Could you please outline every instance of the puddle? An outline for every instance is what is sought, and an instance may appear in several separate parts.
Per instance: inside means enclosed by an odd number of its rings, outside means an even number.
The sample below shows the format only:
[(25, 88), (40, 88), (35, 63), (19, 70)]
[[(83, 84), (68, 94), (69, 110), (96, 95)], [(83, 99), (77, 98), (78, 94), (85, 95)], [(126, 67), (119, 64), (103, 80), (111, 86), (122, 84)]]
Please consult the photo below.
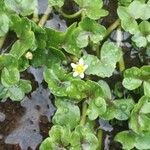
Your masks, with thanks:
[(38, 89), (31, 94), (31, 98), (25, 97), (21, 103), (21, 106), (25, 108), (25, 113), (22, 117), (18, 123), (17, 128), (13, 131), (6, 137), (5, 142), (7, 144), (19, 144), (21, 150), (27, 150), (29, 147), (35, 150), (37, 146), (41, 143), (42, 139), (43, 139), (41, 133), (40, 135), (40, 130), (39, 126), (40, 116), (46, 116), (49, 122), (50, 122), (55, 109), (54, 108), (49, 98), (50, 94), (49, 90), (47, 89), (43, 89), (43, 87), (41, 85)]

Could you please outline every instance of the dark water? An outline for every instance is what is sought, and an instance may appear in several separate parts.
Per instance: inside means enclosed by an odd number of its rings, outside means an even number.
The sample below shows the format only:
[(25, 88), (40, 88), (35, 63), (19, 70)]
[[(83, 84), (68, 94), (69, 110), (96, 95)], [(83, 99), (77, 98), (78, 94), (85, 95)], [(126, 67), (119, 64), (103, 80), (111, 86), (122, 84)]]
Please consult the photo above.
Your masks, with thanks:
[[(43, 68), (36, 68), (30, 67), (27, 72), (22, 73), (22, 78), (28, 79), (32, 81), (33, 89), (32, 93), (29, 94), (19, 103), (8, 100), (4, 102), (0, 102), (0, 150), (33, 150), (37, 149), (42, 140), (48, 136), (48, 132), (51, 126), (50, 122), (53, 115), (55, 111), (55, 107), (53, 105), (53, 100), (50, 92), (43, 83)], [(120, 122), (115, 120), (110, 122), (103, 120), (99, 120), (98, 124), (99, 128), (104, 129), (103, 140), (103, 150), (120, 150), (121, 148), (120, 144), (114, 142), (113, 139), (117, 132), (127, 129), (127, 122)], [(143, 59), (142, 53), (139, 54), (139, 50), (136, 49), (131, 46), (131, 35), (126, 32), (122, 31), (123, 38), (122, 41), (122, 47), (124, 54), (125, 65), (127, 69), (128, 68), (134, 66), (140, 66), (144, 64), (147, 64), (150, 60), (148, 56)], [(70, 21), (66, 20), (61, 16), (54, 12), (53, 11), (50, 17), (45, 26), (61, 31), (65, 31), (68, 25), (75, 21), (70, 19)], [(100, 21), (104, 25), (107, 27), (111, 25), (117, 18), (116, 10), (117, 8), (117, 0), (105, 0), (105, 8), (111, 13), (106, 18)], [(122, 82), (122, 75), (116, 70), (111, 78), (105, 80), (109, 83), (109, 84), (112, 89), (114, 88), (114, 83), (118, 82), (118, 81)], [(77, 10), (77, 7), (70, 0), (66, 0), (64, 9), (69, 13)], [(43, 14), (46, 9), (47, 5), (47, 0), (39, 0), (39, 14)], [(5, 45), (4, 44), (3, 52), (10, 48), (13, 43), (16, 40), (10, 35)], [(116, 31), (113, 31), (110, 36), (108, 40), (116, 42)]]

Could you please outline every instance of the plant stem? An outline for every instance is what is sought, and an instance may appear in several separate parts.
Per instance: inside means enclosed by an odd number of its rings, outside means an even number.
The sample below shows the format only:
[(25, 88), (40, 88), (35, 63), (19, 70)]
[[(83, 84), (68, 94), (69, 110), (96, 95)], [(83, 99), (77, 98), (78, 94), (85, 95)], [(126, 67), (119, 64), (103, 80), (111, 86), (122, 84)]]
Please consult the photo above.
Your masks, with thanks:
[(82, 117), (81, 115), (80, 125), (83, 126), (85, 125), (86, 119), (87, 105), (87, 103), (85, 102), (83, 102), (82, 107)]
[(5, 36), (0, 38), (0, 50), (3, 46), (4, 42), (6, 38), (6, 34)]
[(37, 23), (39, 21), (38, 10), (36, 7), (33, 14), (33, 16), (32, 20)]
[(52, 10), (52, 8), (48, 7), (45, 12), (41, 19), (40, 20), (38, 24), (40, 27), (43, 27), (47, 20)]
[(105, 40), (112, 31), (117, 28), (120, 24), (120, 19), (117, 19), (115, 22), (108, 27), (106, 35), (105, 35), (103, 40)]
[(62, 9), (56, 8), (57, 11), (64, 17), (69, 19), (76, 18), (81, 15), (83, 10), (81, 9), (77, 12), (73, 14), (67, 14), (62, 11)]
[[(121, 47), (122, 45), (122, 40), (123, 40), (121, 28), (119, 27), (116, 32), (116, 39), (118, 47)], [(121, 73), (125, 68), (125, 65), (123, 55), (123, 53), (119, 62), (119, 69)]]
[(103, 149), (102, 148), (102, 144), (103, 132), (101, 129), (99, 129), (97, 135), (97, 136), (99, 143), (99, 150)]

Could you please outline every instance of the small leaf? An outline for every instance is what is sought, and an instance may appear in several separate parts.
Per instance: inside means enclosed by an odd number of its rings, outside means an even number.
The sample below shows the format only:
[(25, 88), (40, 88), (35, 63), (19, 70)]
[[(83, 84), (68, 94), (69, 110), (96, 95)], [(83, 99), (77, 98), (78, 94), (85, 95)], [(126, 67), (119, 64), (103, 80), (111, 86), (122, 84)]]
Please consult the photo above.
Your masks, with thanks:
[(88, 67), (85, 73), (89, 75), (90, 75), (90, 74), (99, 76), (104, 78), (105, 77), (110, 77), (112, 74), (116, 66), (116, 63), (120, 60), (122, 53), (120, 49), (121, 48), (119, 48), (114, 44), (110, 42), (105, 42), (102, 47), (101, 52), (101, 58), (100, 60), (95, 56), (87, 54), (84, 55), (83, 58), (85, 62), (88, 66)]
[(98, 116), (103, 115), (106, 111), (106, 103), (104, 99), (100, 97), (98, 97), (95, 99), (90, 100), (89, 106), (87, 112), (87, 114), (90, 120), (95, 120)]
[(103, 1), (101, 0), (92, 0), (94, 1), (88, 0), (75, 0), (76, 3), (83, 9), (85, 14), (90, 18), (96, 20), (109, 14), (108, 13), (106, 10), (102, 9), (103, 3)]
[(148, 114), (150, 113), (150, 104), (149, 100), (150, 101), (149, 97), (143, 96), (138, 102), (135, 106), (133, 110), (132, 109), (131, 118), (129, 124), (130, 128), (135, 132), (138, 133), (146, 131), (150, 131), (149, 122), (150, 124), (150, 118)]
[(135, 144), (136, 136), (133, 132), (129, 131), (123, 131), (119, 133), (115, 136), (115, 140), (121, 143), (123, 147), (123, 149), (133, 149), (135, 145), (133, 144)]
[(9, 87), (19, 82), (20, 76), (19, 70), (16, 68), (4, 68), (2, 71), (1, 77), (1, 81), (2, 83), (5, 87)]
[(5, 4), (6, 7), (11, 11), (15, 12), (24, 16), (27, 16), (33, 13), (33, 12), (37, 6), (37, 1), (35, 0), (18, 0), (20, 1), (14, 0), (4, 0)]
[(131, 99), (120, 99), (118, 100), (114, 100), (114, 104), (116, 107), (116, 109), (115, 118), (119, 120), (126, 120), (130, 117), (130, 113), (134, 106), (134, 101)]
[(79, 107), (72, 103), (68, 101), (63, 99), (63, 100), (61, 99), (57, 99), (56, 103), (55, 101), (57, 108), (57, 110), (53, 118), (53, 123), (63, 126), (69, 127), (70, 129), (74, 129), (77, 124), (79, 123), (80, 119), (80, 112)]
[(0, 13), (0, 37), (5, 36), (6, 32), (7, 33), (9, 29), (9, 24), (10, 20), (6, 14), (4, 13)]

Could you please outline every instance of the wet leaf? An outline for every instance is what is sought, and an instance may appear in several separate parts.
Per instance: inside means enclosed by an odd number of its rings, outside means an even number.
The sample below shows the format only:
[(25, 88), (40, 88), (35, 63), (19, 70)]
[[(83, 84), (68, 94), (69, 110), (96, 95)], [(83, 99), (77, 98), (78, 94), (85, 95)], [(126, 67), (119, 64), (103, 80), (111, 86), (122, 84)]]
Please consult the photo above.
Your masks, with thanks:
[(129, 131), (123, 131), (119, 133), (115, 136), (115, 140), (121, 143), (123, 147), (123, 149), (133, 149), (135, 145), (133, 144), (135, 144), (136, 136), (133, 132)]
[(101, 0), (93, 0), (95, 1), (87, 0), (75, 0), (75, 1), (83, 10), (86, 15), (90, 18), (96, 20), (109, 14), (108, 13), (106, 10), (102, 9), (103, 5), (103, 1)]
[(150, 119), (149, 115), (150, 111), (150, 98), (146, 96), (143, 96), (135, 106), (131, 114), (131, 118), (129, 124), (130, 127), (134, 132), (139, 133), (145, 131), (150, 131), (149, 122), (150, 124)]
[(84, 18), (79, 24), (79, 31), (78, 36), (76, 40), (78, 47), (82, 48), (87, 46), (90, 39), (94, 44), (95, 44), (102, 40), (103, 40), (104, 37), (106, 33), (106, 31), (105, 27), (97, 23), (95, 23), (97, 22), (93, 20), (88, 18)]
[(71, 129), (74, 129), (77, 124), (79, 123), (80, 119), (80, 112), (79, 107), (72, 103), (64, 99), (60, 99), (58, 98), (55, 103), (57, 108), (57, 110), (53, 118), (53, 123), (56, 124), (67, 127)]
[(102, 47), (100, 56), (102, 57), (99, 59), (95, 56), (87, 54), (84, 55), (83, 58), (85, 62), (88, 66), (88, 67), (85, 73), (88, 75), (93, 74), (91, 75), (96, 75), (104, 78), (105, 77), (109, 77), (111, 76), (113, 72), (116, 67), (116, 63), (120, 60), (122, 53), (120, 49), (121, 48), (119, 48), (114, 44), (110, 42), (105, 42)]
[(5, 36), (9, 29), (9, 24), (10, 20), (8, 16), (4, 13), (0, 13), (0, 37)]
[(9, 87), (13, 85), (18, 83), (20, 79), (20, 74), (18, 69), (16, 68), (4, 68), (2, 71), (1, 77), (1, 81), (2, 83), (5, 87)]
[(35, 0), (4, 0), (5, 4), (5, 5), (7, 8), (8, 9), (13, 12), (15, 12), (24, 16), (26, 16), (31, 15), (37, 6), (37, 1)]

